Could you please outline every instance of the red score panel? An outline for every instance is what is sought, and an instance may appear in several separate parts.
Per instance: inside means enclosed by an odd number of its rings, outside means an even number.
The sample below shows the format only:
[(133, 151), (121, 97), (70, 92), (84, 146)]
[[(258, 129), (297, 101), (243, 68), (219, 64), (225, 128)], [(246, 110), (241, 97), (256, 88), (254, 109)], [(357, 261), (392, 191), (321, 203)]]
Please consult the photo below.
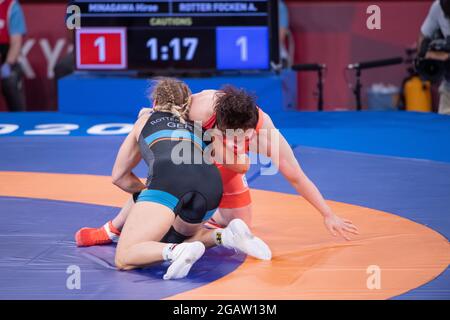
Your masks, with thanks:
[(126, 28), (83, 28), (76, 31), (77, 65), (77, 69), (88, 69), (92, 70), (99, 69), (127, 69), (126, 32)]

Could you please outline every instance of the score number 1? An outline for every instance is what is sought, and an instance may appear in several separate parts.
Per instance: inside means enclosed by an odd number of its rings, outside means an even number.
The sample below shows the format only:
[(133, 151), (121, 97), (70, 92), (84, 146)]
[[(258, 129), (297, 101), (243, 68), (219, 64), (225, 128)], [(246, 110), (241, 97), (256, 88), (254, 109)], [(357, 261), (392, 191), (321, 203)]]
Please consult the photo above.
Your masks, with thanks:
[(183, 60), (189, 61), (193, 60), (198, 46), (198, 38), (175, 38), (171, 39), (168, 45), (159, 46), (157, 38), (151, 38), (147, 41), (146, 45), (150, 52), (149, 51), (150, 61), (157, 61), (160, 59), (166, 61), (170, 59), (169, 49), (173, 50), (172, 51), (172, 58), (175, 62), (183, 59), (181, 53), (182, 47), (187, 48), (187, 52)]
[(127, 37), (126, 28), (93, 28), (87, 27), (77, 30), (76, 31), (76, 64), (78, 69), (103, 69), (127, 69)]
[(100, 36), (95, 40), (94, 45), (97, 49), (98, 47), (98, 58), (99, 62), (105, 62), (106, 60), (106, 43), (105, 38), (104, 36)]
[(248, 38), (245, 36), (240, 36), (236, 41), (236, 46), (240, 47), (240, 55), (241, 61), (245, 62), (248, 61)]

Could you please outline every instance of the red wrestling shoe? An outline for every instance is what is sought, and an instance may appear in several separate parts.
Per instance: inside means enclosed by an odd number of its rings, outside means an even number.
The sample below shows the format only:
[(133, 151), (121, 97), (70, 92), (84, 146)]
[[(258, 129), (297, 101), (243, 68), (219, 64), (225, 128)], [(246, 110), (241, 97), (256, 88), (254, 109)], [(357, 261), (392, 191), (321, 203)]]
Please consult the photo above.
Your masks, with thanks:
[(111, 244), (113, 242), (117, 242), (120, 235), (120, 231), (113, 226), (111, 220), (103, 226), (99, 228), (82, 228), (75, 234), (75, 238), (77, 246), (82, 247)]

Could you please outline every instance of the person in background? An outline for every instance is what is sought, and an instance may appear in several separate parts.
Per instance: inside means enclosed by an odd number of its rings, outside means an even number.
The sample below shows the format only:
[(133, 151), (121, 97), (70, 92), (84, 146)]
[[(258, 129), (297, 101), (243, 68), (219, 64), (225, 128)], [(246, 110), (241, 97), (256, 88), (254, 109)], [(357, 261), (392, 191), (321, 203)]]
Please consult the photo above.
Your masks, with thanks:
[(286, 40), (289, 34), (289, 19), (288, 10), (286, 5), (283, 0), (279, 0), (279, 31), (280, 53), (280, 58), (283, 68), (287, 67), (290, 63), (289, 60), (290, 60), (288, 51), (286, 47)]
[[(436, 32), (440, 31), (445, 38), (450, 36), (450, 0), (436, 0), (432, 5), (428, 14), (421, 28), (418, 44), (419, 52), (421, 51), (422, 44), (425, 38), (433, 38)], [(440, 97), (438, 113), (445, 114), (450, 115), (450, 70), (445, 73), (445, 77), (439, 89)], [(440, 52), (430, 51), (426, 53), (425, 58), (430, 59), (445, 61), (449, 60), (450, 56), (448, 52)]]
[(7, 106), (10, 111), (25, 111), (26, 107), (25, 100), (25, 95), (23, 85), (23, 73), (18, 61), (21, 51), (23, 42), (23, 38), (26, 32), (26, 27), (24, 14), (17, 0), (0, 0), (0, 56), (1, 62), (0, 73), (2, 92), (5, 98)]
[[(72, 50), (61, 58), (55, 66), (54, 69), (55, 81), (74, 72), (75, 68), (75, 55), (73, 50)], [(67, 34), (69, 43), (74, 43), (74, 37), (75, 32), (74, 30), (68, 29), (66, 24), (69, 14), (66, 13), (64, 22), (64, 26), (67, 30)], [(67, 8), (73, 4), (73, 1), (68, 1)]]
[[(75, 69), (75, 58), (74, 51), (72, 50), (69, 52), (58, 61), (54, 68), (55, 81), (56, 80), (58, 80), (63, 77), (73, 73)], [(73, 43), (73, 31), (69, 30), (69, 41)]]

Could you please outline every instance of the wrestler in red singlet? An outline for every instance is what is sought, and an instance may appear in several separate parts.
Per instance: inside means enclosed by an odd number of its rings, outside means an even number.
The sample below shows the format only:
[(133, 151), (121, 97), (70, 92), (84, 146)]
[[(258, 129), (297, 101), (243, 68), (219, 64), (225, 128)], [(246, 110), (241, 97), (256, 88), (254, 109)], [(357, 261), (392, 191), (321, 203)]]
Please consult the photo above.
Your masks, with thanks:
[[(250, 192), (244, 173), (237, 173), (219, 164), (217, 166), (221, 174), (223, 183), (223, 196), (219, 208), (230, 208), (228, 209), (244, 207), (251, 204), (251, 199)], [(258, 122), (255, 129), (257, 133), (262, 126), (264, 121), (263, 112), (259, 107), (258, 109)], [(203, 125), (203, 129), (212, 129), (216, 124), (216, 118), (215, 114)]]

